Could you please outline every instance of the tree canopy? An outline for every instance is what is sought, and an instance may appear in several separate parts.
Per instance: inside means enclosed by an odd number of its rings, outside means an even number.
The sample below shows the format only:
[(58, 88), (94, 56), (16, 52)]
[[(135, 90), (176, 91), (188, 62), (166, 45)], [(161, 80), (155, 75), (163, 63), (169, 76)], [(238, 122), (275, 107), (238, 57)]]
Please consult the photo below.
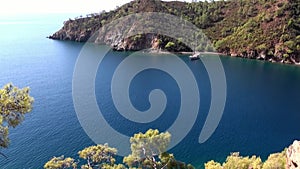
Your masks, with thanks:
[[(132, 153), (123, 159), (124, 164), (115, 164), (117, 159), (113, 158), (117, 155), (117, 149), (109, 147), (108, 144), (92, 146), (88, 147), (83, 150), (78, 152), (79, 156), (84, 161), (80, 161), (84, 165), (81, 165), (81, 169), (117, 169), (136, 168), (159, 169), (167, 168), (170, 169), (174, 168), (187, 169), (192, 169), (193, 167), (182, 162), (176, 160), (173, 154), (166, 153), (166, 151), (171, 139), (171, 134), (167, 132), (163, 132), (161, 133), (157, 130), (150, 129), (144, 133), (139, 133), (130, 138), (131, 148)], [(77, 162), (72, 158), (61, 156), (62, 157), (54, 157), (45, 164), (44, 167), (46, 169), (75, 169), (78, 167), (79, 161)], [(124, 165), (126, 163), (127, 167)]]
[(32, 106), (34, 99), (29, 95), (29, 91), (30, 91), (28, 87), (21, 89), (20, 89), (16, 87), (12, 84), (11, 83), (6, 85), (1, 89), (0, 90), (0, 147), (5, 148), (7, 148), (9, 144), (9, 140), (8, 135), (10, 126), (11, 127), (15, 127), (21, 123), (24, 119), (24, 115), (32, 110)]
[(285, 169), (286, 165), (287, 158), (286, 157), (286, 150), (282, 151), (284, 152), (279, 153), (271, 154), (265, 162), (262, 162), (261, 158), (259, 157), (254, 156), (250, 157), (243, 157), (237, 152), (233, 153), (229, 156), (227, 157), (226, 161), (222, 164), (219, 163), (214, 161), (213, 160), (206, 163), (205, 164), (205, 169), (250, 169), (248, 168), (255, 169)]

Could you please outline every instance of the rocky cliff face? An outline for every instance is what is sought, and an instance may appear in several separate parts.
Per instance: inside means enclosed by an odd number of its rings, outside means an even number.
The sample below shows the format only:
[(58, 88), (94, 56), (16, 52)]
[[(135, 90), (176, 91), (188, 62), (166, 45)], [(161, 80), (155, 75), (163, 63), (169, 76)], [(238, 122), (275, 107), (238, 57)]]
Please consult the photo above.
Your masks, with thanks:
[[(69, 19), (59, 31), (58, 31), (47, 38), (58, 40), (67, 40), (79, 42), (90, 42), (110, 45), (114, 50), (121, 51), (135, 51), (145, 49), (149, 49), (158, 50), (162, 48), (165, 49), (165, 45), (169, 42), (163, 39), (171, 39), (154, 33), (140, 34), (130, 37), (119, 36), (119, 30), (112, 28), (108, 28), (112, 31), (109, 32), (97, 31), (102, 29), (103, 31), (103, 26), (123, 16), (125, 16), (131, 13), (138, 13), (139, 11), (146, 12), (161, 12), (168, 13), (168, 9), (166, 6), (167, 3), (155, 0), (136, 0), (119, 8), (115, 11), (98, 14), (91, 14), (84, 18)], [(180, 45), (176, 42), (174, 47), (166, 49), (173, 52), (184, 51), (191, 51), (191, 49), (185, 45)], [(133, 30), (143, 25), (143, 22), (128, 23), (125, 19), (125, 21), (120, 21), (125, 25), (127, 30)], [(186, 3), (180, 2), (172, 2), (172, 4), (181, 7)], [(124, 33), (125, 29), (121, 31)], [(117, 24), (119, 26), (122, 24)]]
[[(193, 51), (188, 46), (181, 43), (177, 40), (166, 36), (155, 33), (139, 34), (135, 34), (132, 36), (125, 36), (139, 29), (144, 29), (146, 20), (136, 20), (134, 21), (130, 18), (126, 18), (127, 14), (132, 14), (141, 12), (159, 12), (168, 13), (169, 8), (165, 6), (172, 4), (172, 5), (177, 8), (183, 7), (187, 3), (179, 2), (174, 2), (170, 3), (153, 0), (136, 0), (116, 10), (116, 11), (90, 15), (84, 18), (70, 19), (64, 23), (64, 26), (58, 31), (49, 37), (50, 39), (61, 40), (67, 40), (79, 42), (86, 42), (88, 41), (94, 43), (110, 45), (114, 50), (121, 51), (136, 51), (146, 49), (150, 49), (156, 51), (161, 50), (167, 50), (172, 52)], [(170, 41), (174, 42), (174, 45), (165, 47)], [(123, 21), (118, 19), (123, 16)]]
[(286, 152), (287, 158), (287, 167), (285, 168), (290, 169), (300, 169), (300, 141), (294, 141), (294, 143), (288, 148)]
[(82, 28), (79, 27), (80, 23), (80, 21), (79, 21), (70, 20), (65, 22), (63, 28), (62, 28), (57, 32), (50, 36), (49, 37), (50, 39), (63, 40), (67, 40), (79, 42), (86, 42), (90, 37), (93, 31)]

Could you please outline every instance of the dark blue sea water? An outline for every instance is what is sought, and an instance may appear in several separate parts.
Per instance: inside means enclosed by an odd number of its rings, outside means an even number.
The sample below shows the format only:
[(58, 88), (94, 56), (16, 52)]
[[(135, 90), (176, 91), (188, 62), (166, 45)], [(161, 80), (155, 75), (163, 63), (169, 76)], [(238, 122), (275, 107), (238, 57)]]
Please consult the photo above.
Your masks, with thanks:
[[(75, 112), (72, 97), (72, 78), (76, 60), (83, 46), (81, 43), (55, 41), (45, 38), (61, 27), (63, 21), (76, 15), (65, 15), (0, 16), (0, 86), (10, 82), (19, 87), (31, 86), (31, 94), (35, 99), (34, 108), (22, 124), (15, 128), (10, 130), (11, 143), (9, 148), (0, 150), (8, 156), (8, 160), (0, 157), (0, 168), (42, 168), (43, 164), (54, 156), (62, 155), (76, 157), (76, 153), (83, 148), (94, 144), (81, 127)], [(223, 162), (230, 152), (238, 151), (245, 156), (256, 154), (266, 159), (268, 154), (281, 151), (296, 139), (300, 139), (300, 130), (299, 126), (300, 114), (299, 110), (300, 96), (300, 67), (286, 65), (266, 63), (258, 61), (226, 57), (221, 58), (225, 71), (227, 83), (227, 98), (224, 113), (218, 128), (209, 140), (202, 144), (198, 144), (198, 138), (209, 109), (211, 96), (210, 84), (207, 71), (201, 61), (192, 62), (186, 57), (180, 57), (193, 72), (198, 84), (201, 98), (199, 113), (194, 126), (183, 141), (170, 151), (178, 159), (192, 164), (199, 168), (203, 168), (203, 163), (212, 159)], [(130, 95), (132, 103), (138, 110), (145, 110), (149, 109), (148, 94), (153, 89), (159, 88), (164, 91), (168, 99), (168, 104), (163, 115), (153, 123), (145, 124), (136, 124), (125, 120), (117, 114), (116, 109), (112, 103), (110, 91), (110, 83), (114, 70), (118, 65), (129, 53), (111, 52), (103, 59), (95, 81), (97, 101), (102, 111), (106, 112), (105, 117), (115, 129), (129, 136), (138, 131), (144, 131), (150, 128), (157, 128), (163, 131), (176, 119), (180, 105), (180, 94), (175, 80), (168, 74), (155, 69), (146, 70), (137, 75), (132, 81), (130, 89)]]

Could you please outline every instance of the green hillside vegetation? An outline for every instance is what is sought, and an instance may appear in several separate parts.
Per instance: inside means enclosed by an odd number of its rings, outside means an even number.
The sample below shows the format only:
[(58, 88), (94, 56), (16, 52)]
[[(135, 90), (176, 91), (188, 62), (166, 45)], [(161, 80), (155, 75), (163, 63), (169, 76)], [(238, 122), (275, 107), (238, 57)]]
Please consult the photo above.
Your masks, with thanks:
[[(171, 14), (194, 24), (203, 31), (212, 43), (212, 44), (203, 43), (197, 44), (196, 50), (201, 51), (217, 51), (228, 55), (266, 60), (274, 62), (295, 63), (300, 62), (300, 1), (296, 0), (248, 0), (208, 1), (203, 1), (189, 3), (176, 1), (166, 2), (155, 0), (135, 0), (109, 12), (102, 11), (98, 14), (91, 14), (83, 18), (71, 19), (67, 21), (62, 29), (51, 36), (49, 38), (64, 40), (70, 40), (82, 42), (87, 41), (96, 30), (117, 19), (131, 14), (145, 12), (157, 12)], [(191, 51), (192, 49), (186, 46), (178, 39), (173, 39), (164, 35), (156, 34), (151, 36), (142, 34), (126, 39), (121, 42), (117, 41), (113, 42), (104, 40), (104, 42), (110, 44), (117, 50), (139, 50), (145, 48), (155, 47), (173, 52), (184, 51)], [(142, 20), (139, 24), (135, 24), (136, 27), (143, 26), (147, 21)], [(123, 43), (124, 48), (118, 48), (118, 43)], [(203, 41), (203, 37), (197, 37), (199, 42)], [(153, 39), (158, 39), (159, 43), (154, 44)], [(126, 21), (122, 24), (126, 25)]]

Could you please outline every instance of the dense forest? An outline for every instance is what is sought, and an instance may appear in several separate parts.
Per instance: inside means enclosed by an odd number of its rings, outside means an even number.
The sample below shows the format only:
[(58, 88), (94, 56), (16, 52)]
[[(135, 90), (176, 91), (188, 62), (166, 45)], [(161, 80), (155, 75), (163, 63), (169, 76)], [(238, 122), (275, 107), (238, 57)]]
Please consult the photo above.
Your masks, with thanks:
[[(105, 36), (100, 40), (118, 50), (139, 50), (147, 48), (152, 48), (166, 50), (174, 52), (198, 50), (196, 51), (217, 51), (224, 54), (234, 56), (265, 60), (273, 62), (278, 62), (298, 64), (300, 61), (300, 0), (240, 0), (202, 1), (189, 3), (177, 1), (166, 2), (157, 0), (135, 0), (128, 3), (109, 12), (102, 11), (96, 14), (90, 14), (84, 17), (80, 17), (66, 21), (63, 28), (48, 38), (63, 40), (69, 40), (83, 42), (88, 41), (94, 33), (107, 24), (113, 21), (131, 14), (147, 12), (159, 12), (173, 15), (179, 18), (190, 22), (197, 26), (204, 33), (211, 43), (197, 43), (193, 49), (181, 41), (181, 39), (175, 39), (158, 33), (140, 34), (124, 39), (116, 38)], [(148, 21), (140, 21), (140, 23), (129, 23), (136, 26), (129, 28), (134, 29)], [(203, 41), (204, 36), (197, 36), (196, 41)], [(120, 24), (128, 25), (128, 20)]]

